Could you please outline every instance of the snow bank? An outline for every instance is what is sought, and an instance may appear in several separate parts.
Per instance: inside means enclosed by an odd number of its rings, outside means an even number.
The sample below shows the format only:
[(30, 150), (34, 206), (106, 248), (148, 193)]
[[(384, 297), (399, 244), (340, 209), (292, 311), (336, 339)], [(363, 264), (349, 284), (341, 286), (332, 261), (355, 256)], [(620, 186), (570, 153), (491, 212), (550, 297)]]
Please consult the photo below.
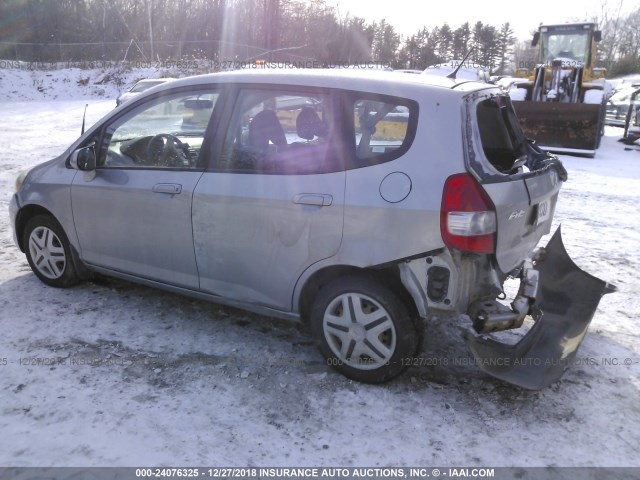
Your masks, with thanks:
[[(127, 90), (141, 79), (150, 78), (178, 77), (204, 72), (184, 70), (175, 67), (163, 68), (148, 67), (138, 68), (132, 63), (115, 63), (95, 68), (80, 68), (72, 64), (56, 63), (52, 64), (44, 63), (9, 61), (0, 60), (0, 101), (49, 100), (89, 99), (93, 98), (114, 99), (121, 93)], [(84, 66), (93, 67), (94, 63), (89, 63)]]

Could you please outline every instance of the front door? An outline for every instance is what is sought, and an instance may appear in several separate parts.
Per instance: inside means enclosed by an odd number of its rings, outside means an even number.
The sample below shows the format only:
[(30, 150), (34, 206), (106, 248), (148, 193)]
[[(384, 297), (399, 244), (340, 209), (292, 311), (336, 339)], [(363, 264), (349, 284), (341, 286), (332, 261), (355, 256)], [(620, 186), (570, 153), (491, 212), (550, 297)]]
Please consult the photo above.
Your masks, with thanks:
[(149, 100), (112, 121), (104, 130), (97, 146), (98, 164), (95, 177), (79, 172), (75, 176), (72, 187), (73, 214), (83, 261), (89, 264), (164, 283), (197, 289), (199, 283), (194, 251), (191, 218), (193, 193), (204, 169), (200, 152), (204, 141), (206, 128), (218, 96), (216, 92), (210, 89), (185, 92)]

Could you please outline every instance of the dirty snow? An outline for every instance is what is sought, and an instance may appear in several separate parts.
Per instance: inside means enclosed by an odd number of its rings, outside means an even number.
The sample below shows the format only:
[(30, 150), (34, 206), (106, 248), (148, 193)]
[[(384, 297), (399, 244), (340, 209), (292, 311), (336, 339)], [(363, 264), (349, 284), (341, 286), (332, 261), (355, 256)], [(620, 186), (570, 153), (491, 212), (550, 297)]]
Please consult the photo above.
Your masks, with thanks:
[[(640, 466), (640, 377), (639, 224), (640, 216), (640, 152), (616, 142), (622, 130), (609, 128), (595, 159), (563, 156), (570, 178), (562, 191), (554, 223), (561, 224), (568, 251), (582, 268), (619, 286), (619, 293), (604, 297), (575, 364), (556, 385), (538, 392), (524, 391), (488, 377), (472, 365), (462, 365), (469, 356), (456, 327), (457, 319), (435, 318), (428, 321), (422, 362), (440, 365), (417, 367), (385, 386), (355, 384), (326, 367), (306, 328), (108, 278), (63, 290), (46, 287), (31, 273), (24, 256), (13, 244), (7, 209), (17, 172), (61, 153), (78, 136), (85, 100), (69, 100), (92, 96), (87, 113), (88, 125), (113, 108), (118, 89), (112, 86), (78, 85), (70, 72), (53, 74), (71, 80), (50, 83), (44, 94), (32, 88), (47, 80), (1, 70), (0, 78), (0, 228), (0, 466), (133, 466), (140, 465), (281, 466), (318, 465), (371, 466), (463, 465), (468, 466)], [(86, 88), (104, 88), (104, 93), (87, 93)]]

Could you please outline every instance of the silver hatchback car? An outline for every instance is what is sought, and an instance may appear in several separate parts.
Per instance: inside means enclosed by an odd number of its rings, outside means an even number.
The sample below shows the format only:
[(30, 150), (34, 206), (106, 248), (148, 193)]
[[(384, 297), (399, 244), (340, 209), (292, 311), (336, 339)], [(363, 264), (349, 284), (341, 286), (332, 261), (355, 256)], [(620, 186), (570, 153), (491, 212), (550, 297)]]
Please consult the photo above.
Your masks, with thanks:
[[(558, 379), (576, 352), (602, 295), (613, 288), (578, 269), (566, 254), (558, 231), (547, 248), (532, 253), (543, 235), (549, 233), (559, 190), (568, 175), (558, 159), (540, 150), (523, 136), (509, 99), (495, 86), (452, 78), (384, 72), (282, 70), (229, 72), (176, 80), (150, 90), (107, 115), (71, 145), (65, 153), (19, 177), (10, 208), (17, 246), (24, 252), (34, 273), (48, 286), (67, 287), (97, 272), (265, 314), (309, 322), (321, 352), (329, 364), (350, 378), (373, 383), (389, 380), (411, 365), (421, 346), (424, 319), (442, 310), (470, 316), (465, 336), (480, 369), (525, 388), (541, 388)], [(528, 314), (535, 321), (517, 345), (502, 345), (491, 338), (490, 332), (521, 327)], [(510, 277), (520, 278), (520, 289), (511, 303), (503, 301), (503, 282)]]

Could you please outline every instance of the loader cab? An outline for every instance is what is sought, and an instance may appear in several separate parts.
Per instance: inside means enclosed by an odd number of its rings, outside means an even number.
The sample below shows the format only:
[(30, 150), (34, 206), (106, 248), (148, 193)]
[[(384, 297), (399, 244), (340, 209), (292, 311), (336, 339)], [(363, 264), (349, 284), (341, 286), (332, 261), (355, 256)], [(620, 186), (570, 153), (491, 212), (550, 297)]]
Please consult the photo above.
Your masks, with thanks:
[(575, 24), (568, 24), (540, 26), (533, 38), (532, 46), (540, 45), (538, 52), (538, 63), (550, 66), (554, 60), (560, 60), (569, 67), (583, 66), (590, 69), (595, 58), (595, 43), (601, 39), (601, 34), (595, 23), (577, 23)]

